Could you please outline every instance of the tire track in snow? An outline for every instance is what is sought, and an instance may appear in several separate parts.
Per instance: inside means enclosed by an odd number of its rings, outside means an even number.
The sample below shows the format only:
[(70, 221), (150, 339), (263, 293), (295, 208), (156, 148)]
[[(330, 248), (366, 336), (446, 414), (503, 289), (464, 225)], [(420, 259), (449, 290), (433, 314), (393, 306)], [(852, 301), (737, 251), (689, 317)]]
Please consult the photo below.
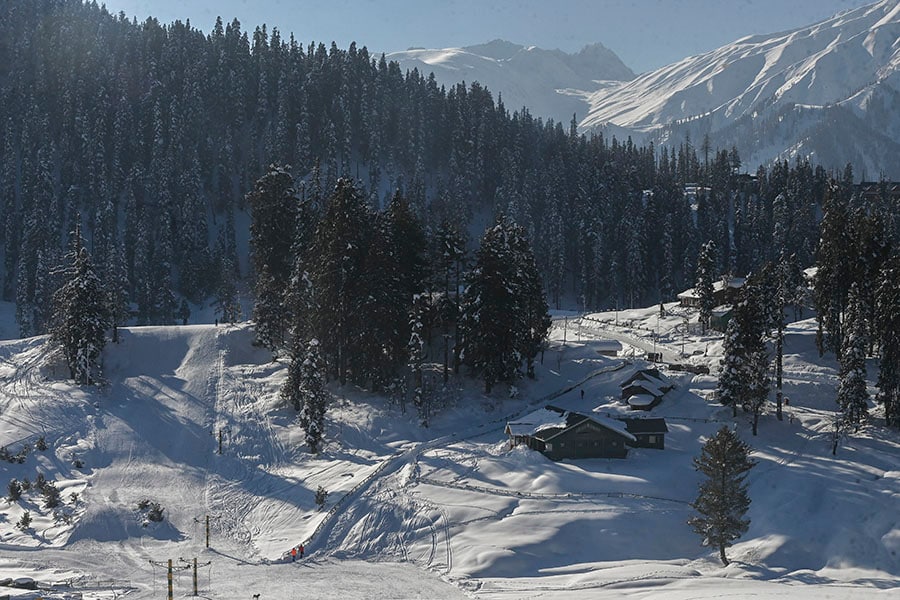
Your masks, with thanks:
[[(303, 542), (310, 554), (323, 551), (327, 547), (341, 547), (341, 542), (350, 532), (347, 526), (345, 514), (364, 500), (373, 496), (375, 484), (400, 470), (405, 464), (416, 464), (419, 456), (424, 452), (454, 442), (477, 438), (492, 432), (494, 427), (533, 411), (536, 406), (542, 405), (577, 388), (589, 380), (598, 376), (618, 371), (631, 364), (629, 360), (595, 370), (577, 382), (534, 400), (518, 411), (473, 427), (462, 434), (451, 434), (417, 444), (403, 451), (398, 451), (385, 459), (376, 469), (340, 498), (325, 516), (311, 535)], [(452, 568), (452, 547), (450, 539), (449, 522), (446, 527), (446, 543), (448, 550), (448, 574)]]

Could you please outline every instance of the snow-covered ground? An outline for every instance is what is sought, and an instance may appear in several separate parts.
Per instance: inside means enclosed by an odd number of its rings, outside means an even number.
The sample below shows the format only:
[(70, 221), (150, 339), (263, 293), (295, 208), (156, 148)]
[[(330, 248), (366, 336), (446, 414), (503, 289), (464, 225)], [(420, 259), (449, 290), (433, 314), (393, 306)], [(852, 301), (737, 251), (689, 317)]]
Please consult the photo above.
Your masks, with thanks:
[[(523, 381), (513, 399), (503, 390), (485, 398), (476, 382), (453, 379), (429, 428), (421, 428), (413, 412), (350, 386), (333, 388), (335, 399), (328, 416), (326, 449), (316, 458), (305, 453), (295, 413), (278, 402), (286, 365), (253, 345), (250, 326), (135, 327), (123, 330), (121, 342), (106, 349), (104, 386), (90, 390), (73, 387), (41, 338), (0, 342), (0, 442), (12, 455), (29, 444), (23, 463), (0, 461), (4, 478), (35, 481), (38, 471), (61, 490), (62, 506), (45, 510), (38, 492), (26, 490), (19, 501), (0, 500), (0, 578), (30, 577), (54, 590), (7, 590), (25, 598), (161, 598), (166, 592), (166, 560), (174, 560), (174, 595), (193, 594), (191, 561), (198, 559), (198, 594), (208, 598), (275, 598), (290, 595), (315, 598), (719, 598), (891, 598), (900, 584), (900, 466), (900, 435), (869, 425), (831, 457), (828, 420), (834, 404), (836, 363), (819, 358), (814, 346), (814, 321), (799, 321), (787, 331), (785, 392), (791, 400), (783, 423), (764, 415), (758, 438), (751, 437), (746, 419), (711, 401), (722, 341), (696, 331), (695, 316), (668, 305), (643, 310), (556, 316), (551, 342), (535, 381)], [(665, 450), (633, 449), (627, 458), (553, 462), (533, 451), (508, 448), (503, 431), (506, 421), (550, 402), (571, 410), (625, 413), (618, 386), (654, 350), (670, 361), (711, 367), (711, 375), (665, 371), (678, 384), (653, 411), (669, 422)], [(704, 439), (723, 425), (736, 426), (760, 463), (750, 474), (751, 530), (728, 552), (734, 563), (725, 569), (686, 524), (699, 479), (691, 465)], [(603, 339), (620, 339), (625, 347), (619, 358), (601, 357), (595, 349)], [(147, 502), (161, 505), (165, 519), (153, 523), (138, 506)], [(304, 541), (308, 556), (294, 564), (284, 558), (285, 551)], [(321, 511), (314, 498), (319, 485), (330, 493)], [(24, 532), (15, 526), (27, 509), (34, 520)], [(5, 310), (0, 331), (15, 330)], [(210, 547), (206, 548), (206, 516), (210, 516)], [(34, 449), (41, 435), (50, 447)]]

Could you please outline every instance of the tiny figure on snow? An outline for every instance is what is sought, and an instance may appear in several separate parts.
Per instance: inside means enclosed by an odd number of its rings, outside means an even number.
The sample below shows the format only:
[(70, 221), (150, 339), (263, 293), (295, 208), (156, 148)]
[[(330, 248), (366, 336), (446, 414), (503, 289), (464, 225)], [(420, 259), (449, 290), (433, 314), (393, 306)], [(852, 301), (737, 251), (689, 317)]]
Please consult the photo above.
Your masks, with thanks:
[(583, 401), (585, 394), (583, 387), (580, 391), (580, 396)]
[(290, 552), (291, 556), (291, 560), (293, 563), (296, 559), (298, 551), (297, 547), (292, 547)]
[(305, 549), (303, 544), (301, 543), (299, 546), (299, 557), (302, 559), (304, 556)]

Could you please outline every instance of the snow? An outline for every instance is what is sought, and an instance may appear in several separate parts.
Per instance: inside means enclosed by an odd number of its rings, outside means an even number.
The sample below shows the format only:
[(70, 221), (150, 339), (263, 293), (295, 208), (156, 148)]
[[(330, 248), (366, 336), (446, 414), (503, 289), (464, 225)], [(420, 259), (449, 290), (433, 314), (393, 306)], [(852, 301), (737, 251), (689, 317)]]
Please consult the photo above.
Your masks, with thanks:
[(567, 124), (575, 113), (582, 117), (588, 113), (587, 97), (600, 86), (633, 78), (635, 74), (624, 65), (614, 53), (599, 44), (586, 47), (581, 52), (569, 55), (560, 51), (522, 46), (499, 40), (487, 43), (463, 48), (415, 49), (387, 54), (386, 60), (397, 61), (404, 72), (416, 69), (424, 76), (434, 73), (437, 83), (449, 88), (464, 80), (467, 85), (477, 82), (491, 91), (495, 101), (501, 96), (505, 106), (511, 112), (527, 107), (533, 116)]
[[(43, 474), (59, 486), (69, 522), (41, 506), (40, 496), (28, 491), (20, 502), (5, 502), (0, 528), (0, 578), (31, 577), (47, 590), (6, 589), (12, 598), (160, 598), (166, 593), (166, 560), (181, 568), (198, 558), (200, 595), (211, 599), (297, 596), (324, 598), (718, 598), (880, 599), (893, 597), (900, 582), (900, 524), (898, 520), (900, 435), (874, 424), (853, 436), (831, 457), (829, 423), (834, 407), (837, 363), (817, 356), (814, 320), (788, 326), (785, 351), (786, 420), (763, 414), (758, 438), (750, 436), (747, 418), (711, 401), (722, 338), (698, 332), (695, 312), (669, 306), (578, 316), (557, 320), (536, 380), (518, 381), (519, 399), (481, 395), (479, 382), (455, 379), (429, 429), (385, 399), (348, 386), (330, 388), (336, 396), (327, 416), (325, 449), (318, 457), (306, 454), (294, 411), (277, 400), (287, 365), (253, 346), (250, 326), (125, 327), (120, 344), (107, 346), (104, 363), (105, 384), (92, 388), (73, 387), (41, 338), (0, 341), (0, 443), (13, 453), (42, 434), (51, 448), (29, 452), (23, 464), (0, 462), (7, 480)], [(616, 397), (623, 379), (644, 364), (640, 357), (652, 348), (677, 361), (711, 368), (712, 376), (666, 370), (676, 387), (653, 412), (669, 424), (665, 450), (631, 449), (627, 458), (553, 462), (526, 448), (509, 449), (503, 427), (509, 422), (523, 422), (548, 403), (620, 426), (627, 409)], [(758, 466), (749, 474), (751, 530), (728, 551), (734, 563), (724, 568), (686, 524), (699, 479), (691, 464), (704, 441), (722, 426), (734, 427), (753, 447)], [(595, 339), (619, 339), (626, 347), (623, 358), (602, 357), (592, 345)], [(165, 520), (146, 524), (137, 504), (144, 500), (161, 503)], [(192, 595), (191, 569), (174, 571), (174, 591), (179, 598)], [(283, 553), (305, 541), (308, 557), (292, 564)], [(25, 509), (35, 518), (29, 531), (14, 527)], [(323, 511), (314, 504), (319, 485), (329, 492)], [(210, 516), (210, 548), (205, 547), (205, 517)], [(15, 331), (8, 310), (0, 330)]]

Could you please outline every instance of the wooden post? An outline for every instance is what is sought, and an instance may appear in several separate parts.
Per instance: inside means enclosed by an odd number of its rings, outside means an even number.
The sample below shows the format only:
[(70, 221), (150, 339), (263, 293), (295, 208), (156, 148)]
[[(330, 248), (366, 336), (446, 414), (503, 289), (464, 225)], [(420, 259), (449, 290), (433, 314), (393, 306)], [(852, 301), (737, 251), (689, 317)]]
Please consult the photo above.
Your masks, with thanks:
[(223, 430), (223, 429), (220, 428), (218, 434), (218, 454), (221, 455), (222, 453)]
[(173, 568), (172, 559), (168, 559), (167, 574), (167, 596), (168, 600), (173, 600)]
[(210, 519), (209, 515), (206, 515), (205, 521), (206, 543), (206, 548), (210, 548)]
[(196, 556), (193, 560), (193, 596), (198, 596), (198, 569), (197, 560)]

